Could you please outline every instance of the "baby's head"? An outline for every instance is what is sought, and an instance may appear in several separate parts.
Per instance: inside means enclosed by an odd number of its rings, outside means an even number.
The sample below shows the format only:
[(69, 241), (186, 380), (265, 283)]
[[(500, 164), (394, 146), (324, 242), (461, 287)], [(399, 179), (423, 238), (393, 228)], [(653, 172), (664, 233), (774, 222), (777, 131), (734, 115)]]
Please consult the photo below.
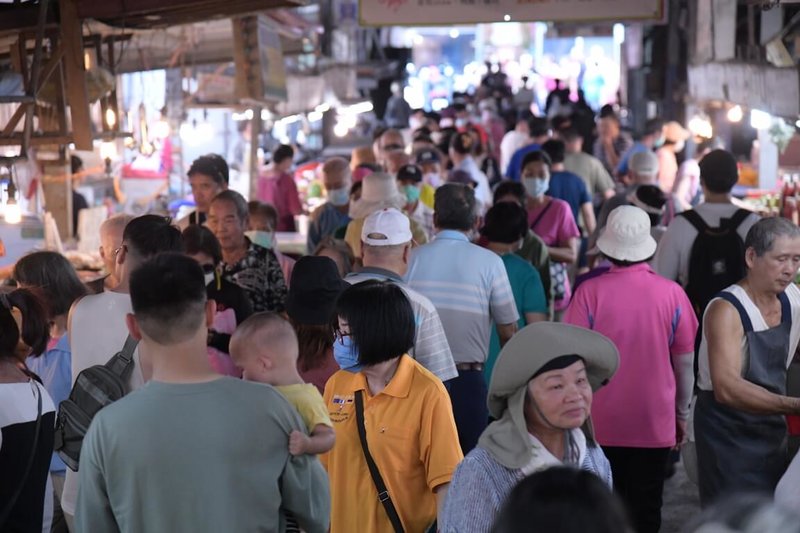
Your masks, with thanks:
[(254, 231), (262, 231), (271, 232), (276, 228), (277, 224), (278, 214), (276, 208), (270, 204), (257, 201), (250, 201), (248, 204), (249, 218), (249, 230)]
[(243, 370), (243, 379), (275, 385), (289, 373), (296, 372), (298, 353), (298, 343), (294, 328), (284, 319), (275, 313), (263, 312), (252, 315), (237, 328), (230, 340), (230, 354), (234, 363)]

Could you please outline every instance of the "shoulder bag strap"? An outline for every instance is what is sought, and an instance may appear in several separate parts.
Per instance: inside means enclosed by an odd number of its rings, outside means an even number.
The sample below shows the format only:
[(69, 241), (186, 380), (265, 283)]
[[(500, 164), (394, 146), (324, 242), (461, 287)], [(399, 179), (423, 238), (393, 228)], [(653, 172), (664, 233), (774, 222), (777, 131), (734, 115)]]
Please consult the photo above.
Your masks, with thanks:
[(375, 486), (378, 492), (378, 498), (383, 505), (396, 533), (403, 533), (404, 531), (401, 520), (391, 499), (386, 486), (378, 468), (372, 457), (368, 447), (364, 419), (363, 391), (360, 390), (355, 392), (355, 402), (358, 432), (359, 438), (369, 471)]
[(139, 342), (128, 335), (122, 349), (119, 353), (112, 356), (105, 366), (121, 378), (126, 379), (132, 368), (133, 358), (133, 353)]
[(548, 203), (535, 219), (530, 226), (531, 229), (534, 229), (546, 213), (551, 205), (553, 204), (553, 200), (551, 199)]
[(35, 381), (32, 378), (31, 381), (37, 393), (37, 414), (33, 444), (31, 450), (25, 469), (19, 484), (14, 493), (0, 512), (0, 530), (2, 530), (8, 519), (23, 489), (27, 483), (32, 466), (37, 452), (38, 446), (39, 435), (41, 427), (42, 407), (42, 393)]

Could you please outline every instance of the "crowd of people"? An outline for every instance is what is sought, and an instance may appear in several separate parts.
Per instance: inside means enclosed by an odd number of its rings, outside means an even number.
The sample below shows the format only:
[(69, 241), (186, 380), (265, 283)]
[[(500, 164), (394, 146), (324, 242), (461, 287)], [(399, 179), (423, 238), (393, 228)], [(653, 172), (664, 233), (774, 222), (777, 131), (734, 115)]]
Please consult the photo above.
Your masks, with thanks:
[(279, 147), (252, 203), (229, 188), (226, 160), (213, 154), (196, 159), (188, 172), (197, 210), (177, 223), (157, 215), (111, 217), (99, 230), (107, 278), (86, 287), (67, 260), (55, 252), (33, 252), (16, 262), (11, 283), (0, 295), (0, 531), (123, 531), (540, 532), (659, 532), (665, 482), (679, 450), (695, 475), (704, 512), (693, 527), (730, 521), (728, 497), (753, 492), (741, 509), (785, 523), (793, 510), (775, 507), (770, 498), (797, 507), (798, 460), (789, 468), (786, 415), (800, 415), (800, 399), (787, 394), (787, 371), (800, 341), (800, 290), (793, 284), (800, 265), (800, 229), (786, 219), (760, 217), (739, 207), (731, 193), (739, 175), (734, 155), (710, 143), (678, 166), (688, 135), (677, 123), (651, 119), (635, 144), (610, 109), (600, 114), (595, 145), (583, 147), (586, 136), (567, 116), (547, 119), (523, 113), (506, 130), (484, 126), (497, 118), (488, 98), (480, 118), (461, 105), (448, 116), (413, 111), (415, 130), (386, 129), (348, 159), (331, 157), (319, 167), (327, 201), (310, 213), (306, 256), (290, 257), (279, 250), (278, 232), (295, 230), (294, 217), (303, 211), (291, 173), (292, 148)]

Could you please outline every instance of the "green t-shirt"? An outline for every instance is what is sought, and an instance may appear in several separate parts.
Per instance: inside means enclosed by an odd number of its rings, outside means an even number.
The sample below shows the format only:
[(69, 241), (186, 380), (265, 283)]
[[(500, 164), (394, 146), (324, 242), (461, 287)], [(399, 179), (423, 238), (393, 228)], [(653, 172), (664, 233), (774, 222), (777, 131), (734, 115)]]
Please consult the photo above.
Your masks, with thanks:
[[(522, 328), (526, 325), (524, 314), (528, 312), (535, 312), (547, 314), (548, 310), (547, 302), (539, 273), (530, 263), (514, 253), (502, 255), (502, 259), (508, 275), (517, 309), (519, 314), (518, 327)], [(484, 375), (487, 383), (490, 381), (492, 370), (500, 351), (500, 345), (496, 327), (493, 326), (490, 341), (489, 352), (484, 369)]]

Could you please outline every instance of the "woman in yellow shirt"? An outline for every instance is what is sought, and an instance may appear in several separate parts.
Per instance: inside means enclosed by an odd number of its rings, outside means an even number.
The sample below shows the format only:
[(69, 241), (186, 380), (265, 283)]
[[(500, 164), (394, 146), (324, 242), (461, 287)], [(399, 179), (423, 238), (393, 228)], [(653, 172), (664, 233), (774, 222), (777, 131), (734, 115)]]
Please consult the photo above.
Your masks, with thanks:
[[(407, 533), (422, 533), (435, 521), (442, 506), (451, 477), (462, 456), (449, 396), (441, 381), (406, 354), (413, 344), (415, 325), (412, 308), (401, 288), (389, 282), (367, 281), (348, 288), (341, 295), (337, 305), (338, 325), (334, 347), (334, 356), (342, 369), (331, 377), (326, 386), (324, 396), (336, 434), (336, 444), (332, 451), (320, 457), (329, 474), (332, 499), (331, 533), (379, 533), (397, 531), (387, 507), (386, 496), (396, 512), (396, 521)], [(370, 472), (359, 432), (358, 405), (363, 411), (363, 426), (368, 450), (386, 487), (386, 493), (379, 499), (376, 482)]]

